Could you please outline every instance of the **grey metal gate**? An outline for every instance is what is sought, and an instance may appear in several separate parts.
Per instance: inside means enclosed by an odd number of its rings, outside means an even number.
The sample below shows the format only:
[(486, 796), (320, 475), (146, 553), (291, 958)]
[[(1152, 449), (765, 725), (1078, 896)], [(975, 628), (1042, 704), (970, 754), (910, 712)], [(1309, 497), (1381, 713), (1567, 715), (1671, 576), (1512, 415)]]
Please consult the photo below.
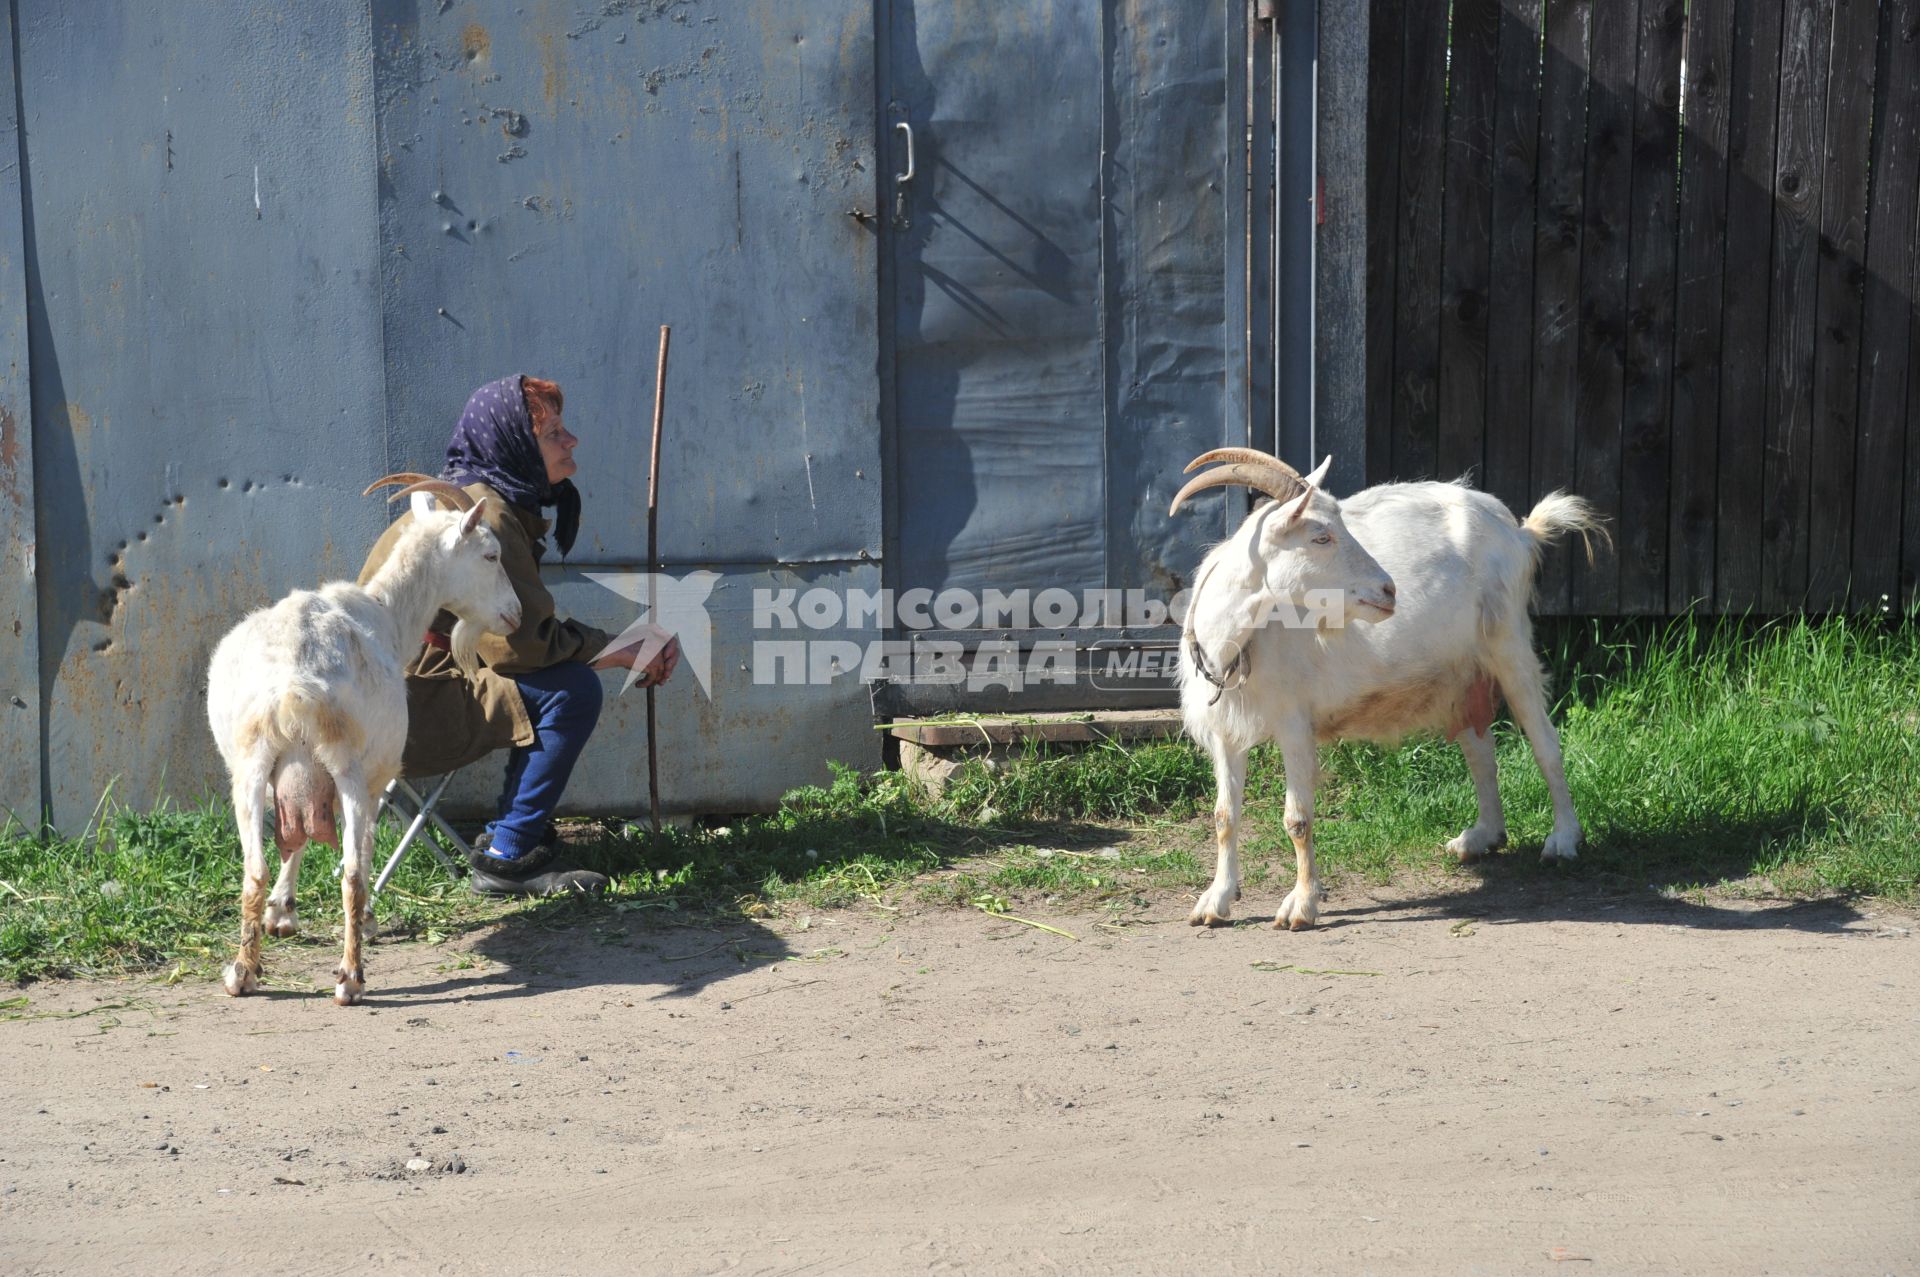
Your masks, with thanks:
[[(1275, 136), (1274, 38), (1255, 7), (1168, 0), (1064, 0), (1050, 4), (978, 6), (935, 0), (887, 0), (878, 35), (886, 175), (877, 216), (885, 238), (881, 361), (889, 466), (887, 583), (897, 591), (1067, 591), (1077, 598), (1130, 589), (1171, 601), (1205, 550), (1246, 508), (1243, 500), (1210, 501), (1171, 520), (1165, 511), (1185, 461), (1208, 447), (1251, 442), (1278, 448), (1278, 404), (1312, 407), (1311, 215), (1286, 217), (1284, 244), (1304, 245), (1305, 269), (1275, 270), (1275, 163), (1256, 163), (1255, 199), (1248, 201), (1249, 145)], [(886, 700), (895, 710), (1082, 705), (1165, 699), (1164, 681), (1122, 690), (1088, 678), (1083, 650), (1081, 678), (1072, 689), (897, 683)], [(930, 640), (1165, 644), (1173, 628), (1132, 625), (1126, 611), (1099, 616), (1083, 604), (1066, 626), (924, 628), (911, 636)], [(1291, 7), (1299, 21), (1287, 91), (1306, 143), (1284, 190), (1312, 197), (1311, 4)], [(1306, 353), (1292, 362), (1274, 357), (1276, 327), (1288, 329)], [(1253, 91), (1270, 95), (1249, 113), (1249, 58), (1269, 60)], [(1288, 453), (1303, 462), (1312, 437), (1305, 417)]]

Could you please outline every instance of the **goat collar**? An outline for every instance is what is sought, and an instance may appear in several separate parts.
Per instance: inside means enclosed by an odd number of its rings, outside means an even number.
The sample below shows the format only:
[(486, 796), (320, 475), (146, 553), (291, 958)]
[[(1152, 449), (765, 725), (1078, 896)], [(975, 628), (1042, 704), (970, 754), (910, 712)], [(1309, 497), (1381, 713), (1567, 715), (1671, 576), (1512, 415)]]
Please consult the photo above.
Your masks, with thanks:
[[(1190, 659), (1196, 671), (1217, 690), (1208, 703), (1209, 707), (1217, 703), (1226, 690), (1234, 690), (1245, 684), (1250, 664), (1246, 647), (1241, 647), (1222, 672), (1224, 678), (1215, 674), (1195, 634), (1190, 630), (1187, 635)], [(1236, 679), (1231, 685), (1224, 679)]]
[[(1217, 703), (1225, 691), (1243, 686), (1247, 680), (1250, 663), (1246, 646), (1241, 645), (1220, 675), (1216, 675), (1192, 627), (1192, 618), (1197, 609), (1200, 592), (1210, 578), (1213, 564), (1196, 585), (1183, 629), (1190, 662), (1200, 676), (1217, 689), (1208, 703), (1209, 707)], [(1224, 679), (1237, 679), (1231, 685)]]

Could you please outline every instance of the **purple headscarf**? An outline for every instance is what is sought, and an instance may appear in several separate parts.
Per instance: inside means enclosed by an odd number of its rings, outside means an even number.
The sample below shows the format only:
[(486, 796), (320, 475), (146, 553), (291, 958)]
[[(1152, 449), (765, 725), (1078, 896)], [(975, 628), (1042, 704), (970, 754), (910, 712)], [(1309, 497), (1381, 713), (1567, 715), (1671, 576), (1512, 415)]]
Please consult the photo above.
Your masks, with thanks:
[(532, 511), (548, 505), (556, 506), (554, 537), (563, 558), (570, 551), (578, 533), (581, 499), (571, 480), (549, 483), (519, 374), (484, 384), (471, 395), (448, 444), (444, 477), (458, 484), (485, 482), (512, 503)]

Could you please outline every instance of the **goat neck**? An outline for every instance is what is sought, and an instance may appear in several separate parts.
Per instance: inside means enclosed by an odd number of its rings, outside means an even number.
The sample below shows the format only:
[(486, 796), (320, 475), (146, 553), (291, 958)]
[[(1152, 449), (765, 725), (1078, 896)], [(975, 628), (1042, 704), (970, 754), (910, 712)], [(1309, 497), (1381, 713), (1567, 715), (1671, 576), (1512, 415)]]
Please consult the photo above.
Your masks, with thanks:
[(443, 607), (445, 590), (440, 571), (443, 560), (435, 551), (439, 528), (418, 522), (397, 542), (391, 554), (365, 586), (366, 592), (390, 612), (395, 619), (397, 651), (423, 634)]

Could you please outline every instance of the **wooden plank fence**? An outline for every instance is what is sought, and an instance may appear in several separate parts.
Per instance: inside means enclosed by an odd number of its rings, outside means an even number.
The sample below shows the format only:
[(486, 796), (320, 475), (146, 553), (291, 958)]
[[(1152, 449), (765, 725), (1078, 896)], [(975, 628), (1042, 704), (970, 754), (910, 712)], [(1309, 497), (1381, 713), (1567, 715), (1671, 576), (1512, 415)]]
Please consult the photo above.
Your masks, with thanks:
[(1920, 601), (1920, 0), (1373, 0), (1369, 114), (1368, 481), (1465, 474), (1522, 511), (1552, 488), (1577, 490), (1612, 519), (1617, 551), (1591, 566), (1574, 555), (1553, 555), (1541, 579), (1542, 610), (1577, 615), (1865, 609)]

